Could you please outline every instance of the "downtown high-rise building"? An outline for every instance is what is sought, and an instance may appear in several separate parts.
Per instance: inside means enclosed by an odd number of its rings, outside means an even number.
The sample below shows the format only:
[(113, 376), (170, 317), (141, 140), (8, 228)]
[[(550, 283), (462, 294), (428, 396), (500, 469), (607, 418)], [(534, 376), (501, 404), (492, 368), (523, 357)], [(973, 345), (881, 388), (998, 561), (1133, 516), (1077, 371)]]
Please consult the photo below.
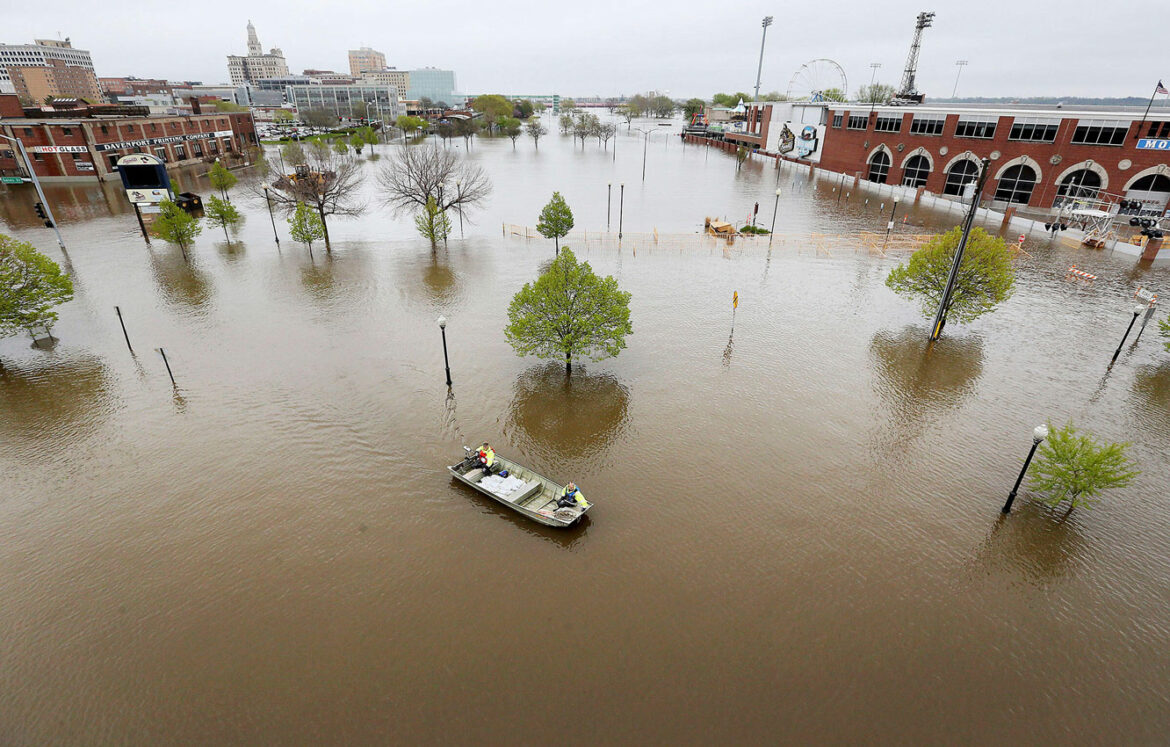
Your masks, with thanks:
[[(62, 40), (37, 39), (34, 44), (0, 44), (0, 93), (20, 93), (24, 98), (39, 93), (38, 100), (45, 95), (81, 97), (90, 98), (96, 96), (100, 101), (101, 91), (98, 87), (90, 51), (73, 48), (70, 39)], [(18, 91), (10, 68), (21, 68), (16, 77), (23, 79), (23, 91)], [(31, 68), (43, 68), (43, 70), (28, 70)], [(30, 85), (34, 87), (35, 91), (28, 90)]]
[(280, 48), (272, 48), (268, 53), (264, 53), (259, 41), (254, 25), (249, 19), (247, 27), (247, 56), (228, 55), (228, 69), (231, 83), (236, 86), (252, 83), (262, 79), (287, 77), (289, 73), (287, 63)]
[(363, 73), (380, 70), (386, 67), (386, 58), (383, 53), (368, 47), (362, 47), (356, 50), (349, 50), (348, 55), (350, 74), (356, 78), (360, 78)]

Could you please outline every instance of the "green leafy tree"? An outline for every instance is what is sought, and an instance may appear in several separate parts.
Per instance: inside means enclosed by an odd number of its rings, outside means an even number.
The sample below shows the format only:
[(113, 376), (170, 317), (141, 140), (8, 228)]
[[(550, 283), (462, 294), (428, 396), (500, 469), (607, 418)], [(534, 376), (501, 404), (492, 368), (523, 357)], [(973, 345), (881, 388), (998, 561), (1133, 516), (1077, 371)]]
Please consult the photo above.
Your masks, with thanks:
[(358, 155), (360, 155), (367, 142), (357, 131), (348, 139), (348, 144), (353, 148)]
[(212, 103), (217, 112), (241, 112), (248, 111), (248, 109), (233, 102), (218, 100)]
[(514, 103), (514, 116), (525, 120), (533, 115), (535, 108), (532, 102), (526, 99)]
[(432, 250), (437, 249), (438, 241), (445, 241), (451, 229), (451, 222), (445, 211), (439, 207), (434, 197), (429, 197), (421, 213), (415, 216), (415, 225), (420, 234), (431, 242)]
[[(993, 309), (1012, 295), (1015, 276), (1011, 250), (1005, 241), (989, 234), (981, 228), (974, 228), (971, 233), (957, 274), (947, 315), (958, 322), (968, 322)], [(959, 226), (949, 231), (935, 236), (911, 256), (908, 262), (892, 269), (885, 284), (897, 294), (920, 300), (923, 314), (929, 318), (934, 316), (942, 299), (962, 232)]]
[(574, 124), (574, 120), (571, 114), (567, 113), (564, 113), (559, 116), (558, 122), (561, 135), (568, 134), (572, 131)]
[(864, 85), (857, 91), (857, 101), (870, 104), (883, 104), (891, 100), (897, 92), (895, 86), (879, 83), (875, 83), (871, 85)]
[(752, 96), (745, 92), (735, 92), (733, 93), (718, 93), (713, 95), (712, 100), (712, 104), (719, 107), (732, 108), (738, 105), (740, 101), (748, 102), (752, 101)]
[(500, 133), (511, 139), (515, 150), (516, 139), (523, 133), (523, 126), (519, 119), (512, 117), (501, 117), (497, 124)]
[(703, 99), (697, 98), (691, 98), (686, 101), (682, 107), (683, 114), (688, 121), (692, 119), (696, 114), (700, 113), (704, 110), (706, 103)]
[(295, 118), (291, 111), (283, 109), (277, 109), (273, 111), (273, 120), (278, 123), (282, 124), (292, 122)]
[(641, 94), (636, 94), (627, 100), (624, 106), (632, 117), (641, 117), (646, 115), (652, 109), (652, 102), (649, 97)]
[(282, 158), (288, 166), (293, 166), (306, 163), (307, 158), (305, 150), (300, 143), (295, 141), (288, 143), (281, 147), (280, 153)]
[(821, 96), (825, 101), (842, 102), (846, 101), (846, 95), (840, 88), (830, 88), (821, 91)]
[(571, 374), (573, 357), (587, 357), (594, 360), (615, 356), (626, 347), (625, 337), (632, 333), (629, 305), (631, 294), (620, 290), (613, 276), (598, 277), (587, 262), (579, 263), (570, 249), (566, 246), (566, 253), (555, 259), (550, 268), (533, 283), (525, 284), (512, 300), (508, 310), (509, 322), (505, 329), (506, 337), (518, 355), (532, 354), (542, 358), (564, 358), (567, 374)]
[(578, 108), (574, 100), (570, 98), (561, 98), (559, 105), (559, 110), (562, 112), (572, 113)]
[(307, 245), (311, 254), (313, 241), (324, 239), (325, 233), (325, 227), (319, 215), (304, 202), (298, 202), (292, 214), (288, 220), (290, 235), (294, 241)]
[(241, 219), (240, 213), (231, 203), (213, 195), (208, 198), (206, 205), (205, 215), (212, 224), (221, 226), (226, 238), (230, 245), (230, 238), (228, 234), (228, 227), (237, 225)]
[(1070, 512), (1077, 507), (1091, 508), (1103, 491), (1128, 486), (1140, 472), (1126, 455), (1127, 443), (1100, 443), (1090, 434), (1080, 435), (1070, 422), (1062, 428), (1050, 430), (1048, 438), (1040, 445), (1036, 462), (1031, 469), (1030, 482), (1033, 488), (1046, 494), (1044, 502), (1054, 508), (1067, 499)]
[(571, 210), (559, 192), (554, 192), (549, 202), (545, 205), (540, 214), (537, 225), (537, 230), (546, 238), (554, 238), (556, 250), (556, 256), (559, 256), (559, 238), (566, 236), (573, 227), (574, 221)]
[(72, 279), (63, 272), (58, 264), (39, 252), (31, 244), (0, 234), (0, 337), (9, 336), (23, 330), (30, 330), (36, 327), (50, 329), (58, 317), (54, 307), (73, 299)]
[(152, 228), (153, 234), (169, 243), (178, 244), (185, 259), (187, 258), (186, 249), (201, 232), (203, 227), (199, 225), (198, 220), (170, 200), (163, 200), (159, 205), (160, 213), (153, 223)]
[(470, 139), (480, 131), (480, 125), (478, 121), (474, 119), (468, 118), (466, 119), (456, 119), (454, 122), (454, 130), (455, 134), (463, 138), (466, 146), (470, 146)]
[(1166, 320), (1159, 321), (1160, 334), (1164, 337), (1168, 338), (1164, 344), (1167, 350), (1170, 350), (1170, 316), (1168, 316)]
[(343, 156), (349, 152), (349, 146), (346, 139), (342, 138), (337, 138), (333, 144), (333, 148), (336, 153)]
[(337, 116), (332, 112), (322, 109), (311, 109), (301, 113), (301, 120), (310, 127), (323, 128), (329, 128), (337, 125)]
[(676, 106), (673, 100), (664, 95), (659, 95), (652, 98), (650, 104), (650, 108), (656, 118), (666, 118), (672, 116), (676, 110)]
[(238, 179), (233, 173), (226, 168), (217, 160), (212, 166), (208, 174), (211, 186), (219, 191), (224, 200), (230, 200), (227, 194), (228, 190), (237, 183)]
[(788, 100), (788, 96), (784, 93), (774, 90), (765, 94), (763, 100), (773, 102), (783, 102)]
[[(379, 141), (379, 132), (370, 126), (366, 126), (359, 129), (356, 134), (362, 139), (363, 143), (370, 145), (373, 152), (376, 145)], [(355, 149), (360, 153), (360, 148), (355, 145)]]
[(427, 121), (421, 118), (408, 115), (402, 115), (397, 118), (396, 123), (397, 127), (405, 132), (410, 136), (412, 136), (427, 126)]
[(487, 94), (476, 97), (471, 103), (471, 108), (483, 115), (485, 122), (496, 123), (503, 117), (511, 117), (513, 113), (513, 104), (502, 95), (494, 94)]
[(533, 140), (537, 151), (539, 147), (539, 139), (549, 132), (546, 127), (537, 119), (531, 119), (526, 126), (527, 133)]

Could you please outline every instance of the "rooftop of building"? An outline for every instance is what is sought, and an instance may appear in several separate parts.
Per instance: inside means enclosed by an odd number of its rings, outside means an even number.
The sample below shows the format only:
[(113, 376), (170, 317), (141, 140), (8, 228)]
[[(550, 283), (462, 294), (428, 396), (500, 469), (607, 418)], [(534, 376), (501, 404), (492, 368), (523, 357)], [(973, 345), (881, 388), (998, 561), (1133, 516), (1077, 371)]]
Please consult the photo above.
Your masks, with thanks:
[[(880, 105), (872, 106), (874, 111), (884, 114), (901, 114), (910, 113), (927, 115), (964, 114), (987, 116), (991, 115), (1025, 117), (1093, 118), (1102, 119), (1137, 120), (1142, 118), (1145, 107), (1078, 105), (1065, 107), (1061, 104), (963, 103), (950, 104)], [(858, 111), (872, 109), (870, 104), (862, 102), (825, 102), (827, 108), (837, 111), (841, 110)], [(1149, 119), (1170, 118), (1170, 110), (1163, 106), (1150, 108)]]

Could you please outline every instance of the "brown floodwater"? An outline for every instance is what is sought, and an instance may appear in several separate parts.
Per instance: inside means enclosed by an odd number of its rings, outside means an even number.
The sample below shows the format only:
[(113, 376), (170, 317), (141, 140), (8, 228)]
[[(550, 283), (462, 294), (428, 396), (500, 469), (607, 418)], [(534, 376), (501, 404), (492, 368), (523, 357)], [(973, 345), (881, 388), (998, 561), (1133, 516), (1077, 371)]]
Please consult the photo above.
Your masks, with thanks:
[[(478, 141), (470, 150), (495, 181), (494, 197), (437, 253), (377, 204), (371, 179), (365, 217), (331, 223), (334, 253), (273, 240), (266, 210), (235, 190), (247, 220), (230, 242), (208, 226), (184, 262), (177, 248), (139, 238), (134, 216), (114, 187), (49, 187), (78, 289), (47, 344), (16, 336), (0, 345), (0, 744), (500, 742), (1164, 743), (1170, 730), (1170, 467), (1170, 357), (1153, 327), (1108, 370), (1137, 285), (1170, 291), (1170, 269), (1140, 268), (1132, 257), (1053, 245), (1039, 230), (1026, 239), (1014, 298), (970, 325), (953, 325), (929, 353), (919, 310), (883, 286), (897, 259), (839, 245), (827, 252), (789, 237), (775, 246), (741, 241), (725, 251), (691, 238), (707, 215), (745, 216), (756, 200), (766, 226), (780, 185), (778, 229), (794, 236), (884, 229), (888, 196), (836, 198), (833, 182), (728, 156), (653, 135), (641, 184), (642, 138), (622, 131), (616, 153), (562, 138)], [(502, 236), (501, 223), (531, 225), (555, 188), (590, 232), (606, 229), (606, 184), (613, 182), (613, 227), (624, 180), (624, 230), (671, 237), (574, 248), (631, 293), (634, 333), (619, 358), (578, 366), (568, 381), (558, 365), (514, 355), (502, 334), (509, 298), (553, 257), (551, 242)], [(1111, 440), (1128, 440), (1143, 472), (1134, 484), (1063, 520), (1023, 490), (1010, 517), (998, 513), (1039, 423), (1071, 420)], [(584, 526), (559, 532), (524, 521), (451, 480), (443, 467), (482, 439), (544, 474), (580, 484), (595, 506)], [(28, 191), (0, 192), (0, 229), (65, 260), (33, 215)], [(912, 209), (899, 233), (949, 228), (959, 214)], [(454, 389), (445, 388), (438, 315), (446, 315)], [(1088, 286), (1063, 279), (1073, 263), (1101, 277)], [(113, 306), (121, 306), (135, 354), (127, 351)], [(173, 390), (156, 347), (165, 347), (179, 388)], [(182, 186), (211, 193), (201, 178), (186, 174)]]

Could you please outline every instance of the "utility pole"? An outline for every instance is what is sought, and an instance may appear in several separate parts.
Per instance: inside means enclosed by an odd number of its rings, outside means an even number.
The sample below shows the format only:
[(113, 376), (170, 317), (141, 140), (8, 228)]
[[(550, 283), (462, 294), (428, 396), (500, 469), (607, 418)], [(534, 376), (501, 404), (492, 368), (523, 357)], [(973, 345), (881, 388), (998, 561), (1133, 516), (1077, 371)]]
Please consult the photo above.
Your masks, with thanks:
[(952, 95), (952, 99), (956, 98), (957, 94), (957, 88), (961, 74), (963, 68), (969, 64), (968, 60), (958, 60), (954, 63), (958, 68), (956, 79)]
[(874, 95), (874, 85), (876, 74), (876, 70), (882, 67), (882, 63), (874, 62), (869, 65), (871, 68), (871, 80), (869, 93), (871, 100), (871, 110), (870, 115), (872, 116), (876, 102), (876, 98)]
[(762, 66), (766, 37), (767, 28), (773, 23), (773, 16), (766, 16), (762, 21), (763, 35), (762, 33), (761, 49), (757, 74), (757, 80), (755, 86), (755, 93), (754, 100), (759, 101), (759, 91), (761, 82)]
[(32, 162), (29, 158), (22, 141), (18, 138), (0, 135), (1, 138), (15, 142), (27, 169), (39, 199), (46, 213), (47, 227), (51, 227), (54, 231), (59, 248), (64, 251), (66, 246), (57, 226), (57, 222), (47, 199), (44, 194)]
[(962, 236), (958, 245), (942, 298), (933, 323), (929, 339), (932, 343), (938, 339), (945, 324), (955, 282), (962, 259), (963, 254), (971, 231), (978, 207), (990, 170), (990, 159), (984, 157), (981, 164), (981, 170), (964, 225)]

